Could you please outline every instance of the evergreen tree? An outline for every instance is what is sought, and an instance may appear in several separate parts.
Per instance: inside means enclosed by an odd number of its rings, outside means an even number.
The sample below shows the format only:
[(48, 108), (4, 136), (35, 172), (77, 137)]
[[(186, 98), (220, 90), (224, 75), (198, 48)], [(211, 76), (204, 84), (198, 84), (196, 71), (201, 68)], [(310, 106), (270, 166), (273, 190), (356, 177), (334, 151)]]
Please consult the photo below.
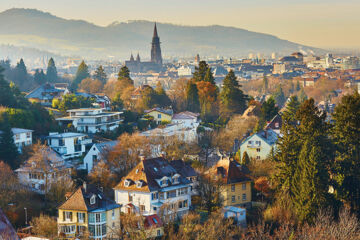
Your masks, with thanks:
[(244, 151), (242, 158), (241, 164), (247, 166), (249, 166), (250, 162), (250, 157), (248, 155), (246, 151)]
[(18, 156), (18, 150), (14, 142), (12, 130), (7, 117), (6, 114), (2, 117), (4, 118), (1, 124), (0, 133), (0, 154), (1, 160), (5, 162), (7, 164), (13, 169), (19, 168), (20, 164)]
[(293, 200), (295, 211), (300, 222), (312, 222), (318, 213), (319, 209), (327, 207), (330, 199), (329, 192), (328, 194), (330, 179), (329, 172), (330, 166), (330, 162), (333, 156), (331, 142), (327, 135), (329, 127), (325, 121), (326, 117), (326, 114), (321, 112), (315, 105), (314, 100), (310, 99), (305, 101), (300, 107), (296, 114), (296, 118), (300, 123), (297, 128), (296, 134), (301, 143), (301, 149), (298, 157), (298, 161), (293, 180), (292, 185), (294, 196)]
[(336, 107), (333, 116), (335, 123), (332, 129), (331, 133), (336, 150), (334, 172), (336, 183), (336, 192), (337, 198), (349, 204), (354, 211), (360, 212), (360, 95), (356, 92), (353, 94), (344, 96), (341, 100), (340, 104)]
[(200, 61), (198, 67), (195, 67), (195, 72), (193, 74), (193, 79), (195, 82), (204, 81), (209, 68), (208, 63), (207, 65), (206, 61)]
[(0, 106), (9, 107), (15, 107), (17, 103), (17, 102), (13, 94), (8, 82), (4, 79), (4, 77), (2, 73), (4, 68), (0, 67)]
[(303, 88), (302, 87), (298, 94), (298, 99), (299, 97), (300, 102), (305, 102), (303, 101), (307, 100), (307, 96)]
[(301, 88), (299, 80), (297, 80), (296, 87), (296, 91), (300, 91)]
[(36, 69), (34, 76), (34, 81), (39, 85), (41, 85), (45, 83), (46, 81), (46, 77), (43, 71), (43, 70)]
[(87, 78), (91, 77), (90, 76), (89, 72), (88, 67), (83, 60), (80, 64), (78, 68), (76, 73), (75, 78), (73, 81), (71, 86), (72, 90), (76, 90), (83, 79)]
[(200, 105), (198, 91), (196, 84), (190, 81), (189, 82), (187, 86), (186, 94), (187, 106), (187, 110), (193, 112), (197, 113), (200, 112)]
[(57, 69), (55, 65), (55, 63), (53, 59), (54, 58), (50, 58), (49, 62), (48, 63), (46, 74), (46, 78), (47, 82), (52, 83), (57, 81), (58, 80)]
[(204, 80), (204, 81), (209, 82), (215, 85), (215, 81), (211, 68), (208, 68), (205, 75)]
[(269, 98), (269, 99), (262, 104), (261, 111), (261, 117), (265, 119), (265, 121), (269, 121), (273, 119), (278, 112), (279, 110), (277, 106), (276, 107), (275, 99), (272, 97)]
[(296, 112), (299, 108), (300, 103), (298, 102), (297, 98), (293, 96), (287, 105), (285, 110), (282, 115), (282, 123), (281, 134), (278, 140), (277, 144), (277, 148), (275, 153), (272, 159), (276, 164), (277, 171), (273, 178), (277, 185), (276, 194), (277, 192), (277, 201), (282, 202), (289, 202), (289, 200), (291, 204), (294, 197), (293, 177), (297, 168), (298, 156), (300, 152), (301, 144), (299, 139), (296, 134), (297, 128)]
[(104, 70), (101, 64), (96, 70), (94, 75), (94, 79), (97, 79), (99, 80), (104, 84), (102, 85), (106, 84), (107, 79), (107, 75)]
[(238, 83), (235, 75), (233, 71), (231, 69), (225, 78), (224, 77), (223, 83), (223, 87), (220, 96), (221, 96), (221, 100), (222, 106), (223, 107), (222, 111), (226, 112), (235, 113), (239, 113), (241, 114), (246, 108), (247, 97), (240, 88), (241, 87)]
[(284, 92), (283, 92), (281, 84), (279, 84), (274, 94), (273, 95), (274, 98), (276, 102), (280, 107), (284, 105), (286, 101), (286, 98)]
[(24, 77), (24, 79), (27, 75), (27, 69), (24, 62), (22, 58), (21, 58), (19, 62), (17, 64), (15, 68), (15, 69), (18, 73), (19, 75)]
[(125, 65), (122, 67), (121, 68), (118, 74), (118, 80), (121, 80), (125, 78), (127, 79), (131, 79), (130, 75), (130, 71), (126, 65)]
[(16, 66), (13, 70), (11, 76), (10, 75), (11, 79), (9, 79), (18, 85), (18, 86), (27, 85), (28, 83), (28, 78), (27, 69), (24, 62), (22, 58), (21, 58), (19, 62), (18, 62)]
[(268, 91), (268, 78), (265, 76), (264, 75), (262, 86), (263, 84), (263, 92), (266, 94)]

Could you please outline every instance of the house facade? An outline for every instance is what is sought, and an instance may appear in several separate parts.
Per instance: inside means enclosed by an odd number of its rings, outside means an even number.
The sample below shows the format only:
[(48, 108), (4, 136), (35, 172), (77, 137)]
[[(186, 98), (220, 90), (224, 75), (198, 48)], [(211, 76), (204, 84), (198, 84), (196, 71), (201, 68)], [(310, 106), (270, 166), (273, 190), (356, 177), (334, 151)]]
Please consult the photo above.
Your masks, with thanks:
[(172, 109), (154, 108), (153, 109), (147, 110), (146, 109), (145, 114), (152, 117), (157, 124), (159, 124), (162, 122), (168, 122), (170, 123), (172, 119), (173, 114), (173, 110)]
[(65, 159), (69, 159), (78, 158), (82, 156), (85, 153), (86, 149), (86, 145), (91, 144), (92, 140), (88, 138), (87, 139), (87, 135), (80, 133), (67, 132), (65, 133), (50, 133), (48, 137), (46, 138), (47, 140), (48, 145), (58, 153)]
[(95, 165), (96, 165), (96, 163), (100, 161), (103, 153), (104, 154), (107, 151), (109, 151), (113, 149), (118, 143), (118, 141), (110, 141), (106, 142), (98, 143), (93, 144), (89, 151), (87, 153), (84, 158), (84, 162), (83, 169), (86, 169), (88, 173), (90, 173)]
[(249, 177), (249, 170), (243, 165), (241, 165), (235, 161), (228, 158), (223, 158), (218, 161), (207, 173), (209, 177), (217, 177), (222, 183), (221, 193), (223, 201), (223, 206), (249, 207), (251, 206), (251, 180)]
[(19, 152), (22, 152), (22, 147), (32, 145), (32, 136), (33, 130), (18, 128), (13, 128), (10, 130), (12, 130), (14, 142), (17, 147)]
[(58, 99), (69, 92), (66, 88), (60, 88), (56, 86), (49, 83), (47, 83), (38, 87), (25, 96), (30, 102), (35, 102), (39, 103), (44, 106), (51, 107), (53, 99)]
[(67, 126), (69, 123), (73, 125), (75, 129), (79, 132), (91, 133), (95, 133), (103, 131), (112, 131), (119, 127), (119, 125), (122, 121), (121, 116), (122, 112), (111, 112), (107, 111), (103, 108), (82, 108), (80, 109), (74, 109), (66, 111), (70, 114), (68, 117), (59, 118), (55, 119), (62, 125)]
[(172, 119), (172, 123), (177, 124), (182, 124), (184, 127), (189, 128), (196, 128), (199, 126), (200, 122), (199, 116), (200, 114), (187, 111), (183, 112), (181, 112), (173, 115)]
[(277, 133), (271, 129), (269, 127), (269, 129), (253, 134), (244, 140), (240, 146), (240, 156), (242, 157), (245, 151), (251, 159), (259, 160), (263, 160), (267, 159), (272, 151), (276, 149), (276, 144), (278, 137)]
[(115, 201), (119, 204), (123, 205), (122, 211), (126, 213), (139, 213), (143, 215), (162, 214), (167, 220), (171, 220), (177, 217), (180, 217), (188, 212), (191, 205), (191, 186), (190, 181), (179, 172), (165, 159), (160, 157), (161, 158), (144, 159), (114, 188), (115, 192)]
[(120, 229), (120, 210), (121, 206), (117, 204), (112, 200), (106, 197), (101, 190), (91, 185), (84, 183), (82, 187), (78, 188), (75, 192), (70, 195), (63, 204), (58, 207), (58, 220), (57, 218), (59, 236), (65, 239), (74, 239), (77, 237), (84, 236), (87, 232), (90, 239), (96, 239), (100, 240), (107, 239), (120, 239), (114, 233), (115, 231)]
[(49, 147), (44, 147), (39, 150), (42, 157), (44, 161), (38, 161), (34, 159), (33, 160), (34, 156), (29, 159), (19, 168), (14, 171), (18, 174), (17, 175), (20, 183), (27, 186), (34, 191), (40, 194), (45, 194), (46, 191), (50, 189), (52, 183), (56, 182), (61, 178), (70, 178), (72, 166), (66, 163), (64, 159), (59, 154)]

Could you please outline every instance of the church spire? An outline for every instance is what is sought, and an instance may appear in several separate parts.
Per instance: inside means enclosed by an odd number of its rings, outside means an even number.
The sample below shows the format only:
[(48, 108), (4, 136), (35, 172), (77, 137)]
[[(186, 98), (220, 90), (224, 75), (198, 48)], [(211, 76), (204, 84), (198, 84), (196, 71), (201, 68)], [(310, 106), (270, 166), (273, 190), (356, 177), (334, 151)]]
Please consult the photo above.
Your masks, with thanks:
[(153, 36), (153, 38), (157, 38), (158, 36), (156, 23), (155, 21)]
[(162, 57), (160, 45), (160, 39), (158, 35), (157, 28), (157, 26), (155, 22), (154, 28), (154, 32), (151, 45), (152, 45), (151, 52), (151, 62), (161, 65), (162, 65)]
[(130, 61), (134, 61), (134, 58), (132, 52), (131, 54)]

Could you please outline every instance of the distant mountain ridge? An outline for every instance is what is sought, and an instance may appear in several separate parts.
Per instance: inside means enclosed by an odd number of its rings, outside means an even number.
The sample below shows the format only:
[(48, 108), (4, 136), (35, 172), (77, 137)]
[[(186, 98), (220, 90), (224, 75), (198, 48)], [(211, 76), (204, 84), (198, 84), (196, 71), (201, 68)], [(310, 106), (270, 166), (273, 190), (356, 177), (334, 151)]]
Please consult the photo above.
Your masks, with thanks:
[[(135, 54), (139, 52), (141, 57), (147, 60), (150, 56), (150, 44), (153, 28), (153, 22), (139, 20), (124, 22), (115, 22), (105, 27), (100, 26), (81, 20), (68, 20), (34, 9), (19, 9), (13, 8), (0, 13), (0, 44), (12, 44), (18, 46), (32, 47), (64, 55), (76, 55), (88, 58), (105, 58), (112, 55), (123, 60), (129, 58), (131, 52)], [(185, 26), (163, 23), (157, 23), (159, 35), (162, 43), (162, 50), (164, 57), (186, 57), (193, 56), (198, 53), (203, 56), (244, 56), (251, 52), (269, 54), (273, 52), (288, 53), (301, 50), (318, 52), (322, 50), (280, 39), (272, 35), (248, 31), (243, 29), (216, 25), (208, 26)]]

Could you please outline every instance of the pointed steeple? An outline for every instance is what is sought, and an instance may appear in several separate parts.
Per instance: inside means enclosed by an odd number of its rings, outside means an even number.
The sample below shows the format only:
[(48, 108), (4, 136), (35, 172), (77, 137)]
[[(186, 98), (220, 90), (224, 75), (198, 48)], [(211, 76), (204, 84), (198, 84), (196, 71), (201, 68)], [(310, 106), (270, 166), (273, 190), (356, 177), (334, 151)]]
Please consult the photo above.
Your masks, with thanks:
[(156, 21), (154, 27), (153, 38), (157, 37), (156, 38), (159, 36), (158, 35), (157, 30)]
[(134, 61), (134, 58), (132, 52), (131, 54), (130, 61)]
[(140, 62), (140, 57), (138, 52), (136, 59), (137, 62)]

